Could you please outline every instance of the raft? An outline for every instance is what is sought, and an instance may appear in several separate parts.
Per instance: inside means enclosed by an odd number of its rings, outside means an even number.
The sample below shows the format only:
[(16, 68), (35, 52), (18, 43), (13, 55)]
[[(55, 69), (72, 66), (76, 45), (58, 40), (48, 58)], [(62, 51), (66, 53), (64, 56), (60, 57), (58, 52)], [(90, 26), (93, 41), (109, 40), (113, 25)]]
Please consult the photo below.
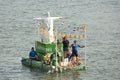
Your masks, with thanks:
[[(54, 20), (58, 20), (62, 18), (63, 17), (51, 17), (49, 11), (48, 13), (48, 17), (46, 18), (34, 18), (34, 20), (36, 20), (38, 27), (38, 39), (39, 40), (35, 41), (35, 51), (37, 52), (38, 60), (32, 60), (30, 65), (29, 63), (29, 58), (27, 57), (22, 57), (21, 62), (23, 65), (33, 68), (38, 68), (45, 71), (49, 72), (50, 69), (51, 71), (51, 66), (49, 64), (45, 63), (45, 61), (49, 61), (50, 60), (50, 56), (54, 53), (56, 53), (56, 56), (53, 58), (55, 58), (55, 62), (59, 62), (60, 60), (60, 62), (64, 62), (64, 60), (63, 43), (61, 41), (57, 42), (57, 38), (58, 40), (57, 36), (58, 32), (57, 34), (57, 28), (54, 30), (53, 24)], [(85, 64), (81, 64), (76, 66), (70, 66), (66, 68), (65, 67), (61, 67), (59, 68), (61, 72), (61, 69), (63, 73), (65, 71), (76, 70), (84, 70), (88, 69), (88, 66), (86, 64), (86, 40), (85, 42)], [(86, 31), (84, 28), (84, 32), (84, 33), (86, 37), (86, 33), (85, 31)], [(57, 72), (59, 71), (55, 69), (57, 69), (58, 68), (53, 69)], [(59, 53), (59, 59), (57, 56)], [(55, 63), (54, 67), (55, 66), (58, 64)], [(66, 36), (61, 36), (61, 38), (64, 37)], [(41, 28), (40, 26), (41, 24)], [(41, 37), (39, 36), (41, 35)], [(41, 34), (40, 33), (41, 31)], [(53, 64), (52, 65), (53, 67)]]
[(50, 68), (50, 66), (46, 64), (43, 63), (43, 62), (35, 60), (32, 60), (31, 65), (29, 65), (29, 58), (25, 57), (22, 57), (22, 61), (21, 59), (22, 64), (28, 67), (34, 68), (38, 68), (44, 70), (44, 71), (48, 71)]
[[(40, 61), (34, 60), (32, 60), (32, 64), (30, 66), (29, 63), (29, 59), (26, 57), (22, 57), (22, 60), (21, 61), (23, 65), (31, 68), (37, 68), (42, 70), (46, 72), (48, 72), (51, 68), (49, 64), (46, 64)], [(61, 71), (62, 69), (62, 72), (74, 70), (78, 70), (76, 71), (81, 70), (87, 70), (88, 68), (88, 66), (86, 65), (80, 64), (82, 65), (71, 67), (66, 68), (62, 67)], [(58, 70), (57, 69), (57, 71), (58, 71)]]

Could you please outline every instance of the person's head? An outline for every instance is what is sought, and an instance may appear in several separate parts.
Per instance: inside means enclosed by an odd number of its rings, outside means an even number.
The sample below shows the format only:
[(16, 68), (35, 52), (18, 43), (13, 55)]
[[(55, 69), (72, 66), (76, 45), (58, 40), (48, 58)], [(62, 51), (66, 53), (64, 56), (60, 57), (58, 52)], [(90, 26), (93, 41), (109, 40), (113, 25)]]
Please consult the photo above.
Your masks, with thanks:
[(58, 38), (57, 41), (58, 45), (60, 42), (60, 40)]
[(31, 50), (34, 51), (34, 47), (32, 47)]
[(61, 38), (64, 40), (65, 40), (65, 37)]
[(75, 43), (78, 41), (74, 40), (74, 44)]
[(67, 36), (66, 34), (63, 38), (63, 40), (67, 40)]

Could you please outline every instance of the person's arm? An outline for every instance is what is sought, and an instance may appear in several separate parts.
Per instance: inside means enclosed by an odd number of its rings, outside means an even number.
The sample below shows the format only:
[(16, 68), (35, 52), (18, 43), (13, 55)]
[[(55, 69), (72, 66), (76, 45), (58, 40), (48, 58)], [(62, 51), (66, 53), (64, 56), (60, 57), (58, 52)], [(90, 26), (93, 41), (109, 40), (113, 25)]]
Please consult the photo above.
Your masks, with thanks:
[(71, 44), (70, 48), (74, 45), (72, 44)]
[(68, 47), (69, 45), (69, 40), (67, 40), (68, 42)]
[(78, 46), (81, 48), (82, 48), (86, 47), (83, 45)]
[(35, 50), (35, 54), (37, 57), (37, 52)]

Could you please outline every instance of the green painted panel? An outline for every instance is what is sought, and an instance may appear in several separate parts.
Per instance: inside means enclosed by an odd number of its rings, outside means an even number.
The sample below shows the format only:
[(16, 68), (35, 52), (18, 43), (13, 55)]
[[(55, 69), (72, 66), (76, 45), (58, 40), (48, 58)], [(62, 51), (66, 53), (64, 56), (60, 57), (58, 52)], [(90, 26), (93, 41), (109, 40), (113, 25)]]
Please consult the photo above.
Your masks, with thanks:
[[(52, 44), (43, 42), (35, 41), (35, 45), (37, 53), (41, 53), (44, 54), (48, 53), (52, 53), (56, 52), (56, 44), (54, 43), (50, 43)], [(57, 48), (59, 52), (63, 52), (63, 45), (64, 44), (60, 43), (58, 45), (57, 43)]]

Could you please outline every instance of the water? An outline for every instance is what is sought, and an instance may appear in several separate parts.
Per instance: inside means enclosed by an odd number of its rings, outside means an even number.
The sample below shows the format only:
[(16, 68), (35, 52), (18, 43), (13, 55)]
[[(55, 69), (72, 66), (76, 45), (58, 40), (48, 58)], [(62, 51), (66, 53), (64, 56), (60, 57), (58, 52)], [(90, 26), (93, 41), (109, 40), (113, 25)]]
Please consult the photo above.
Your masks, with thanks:
[[(120, 75), (119, 77), (120, 71), (120, 18), (120, 1), (118, 0), (0, 0), (0, 80), (54, 80), (106, 80), (120, 80)], [(32, 69), (22, 66), (20, 61), (22, 56), (27, 56), (29, 51), (32, 46), (34, 46), (34, 42), (37, 38), (37, 28), (35, 27), (35, 23), (33, 19), (33, 18), (38, 17), (46, 17), (46, 13), (50, 11), (52, 16), (62, 16), (63, 18), (64, 19), (60, 22), (64, 21), (67, 24), (72, 26), (66, 31), (70, 32), (69, 30), (73, 29), (73, 27), (79, 27), (79, 25), (86, 25), (87, 27), (87, 64), (89, 65), (89, 69), (85, 71), (74, 71), (58, 74), (50, 74), (42, 73), (40, 70)], [(81, 53), (82, 58), (84, 59), (84, 53)], [(77, 41), (80, 43), (80, 40)], [(73, 41), (74, 39), (70, 40)], [(76, 33), (79, 34), (79, 32)], [(62, 29), (61, 32), (63, 31)]]

